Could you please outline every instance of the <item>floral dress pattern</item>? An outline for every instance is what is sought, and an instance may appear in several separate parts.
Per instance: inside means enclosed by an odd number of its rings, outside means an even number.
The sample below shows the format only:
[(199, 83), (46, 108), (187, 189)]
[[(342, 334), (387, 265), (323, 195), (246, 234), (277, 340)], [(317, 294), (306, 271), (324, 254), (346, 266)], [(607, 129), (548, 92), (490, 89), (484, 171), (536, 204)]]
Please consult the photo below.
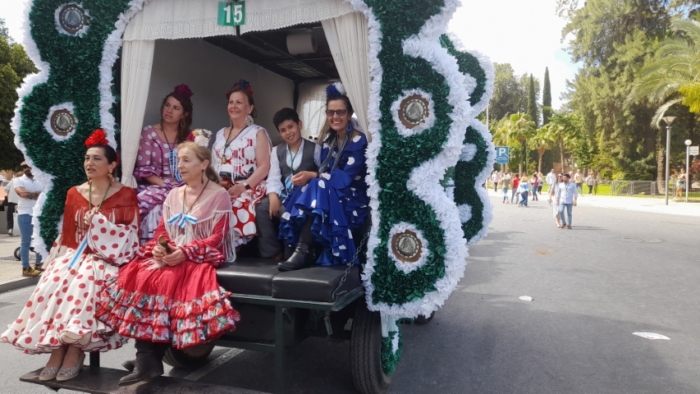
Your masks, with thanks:
[[(177, 143), (169, 144), (161, 139), (155, 129), (151, 126), (147, 126), (142, 130), (134, 176), (138, 183), (137, 194), (142, 221), (141, 226), (141, 238), (145, 241), (151, 239), (162, 215), (162, 205), (169, 192), (175, 187), (183, 185), (177, 167)], [(154, 175), (160, 177), (165, 183), (161, 186), (149, 183), (146, 178)]]
[[(96, 317), (123, 336), (156, 342), (168, 343), (179, 349), (197, 345), (215, 339), (226, 331), (235, 329), (235, 323), (240, 320), (239, 314), (231, 305), (228, 299), (229, 294), (219, 286), (216, 277), (216, 267), (235, 260), (234, 234), (230, 230), (233, 217), (229, 194), (218, 185), (212, 185), (202, 194), (201, 198), (188, 213), (183, 210), (182, 198), (184, 187), (173, 189), (163, 205), (164, 217), (161, 221), (153, 239), (139, 249), (135, 259), (120, 269), (119, 278), (109, 280), (99, 300)], [(180, 247), (186, 255), (186, 261), (174, 266), (161, 265), (154, 261), (152, 251), (161, 235), (169, 244)]]
[[(33, 354), (50, 352), (68, 344), (79, 347), (84, 351), (105, 351), (121, 347), (127, 339), (115, 334), (110, 327), (95, 319), (95, 311), (99, 294), (105, 281), (117, 277), (119, 265), (129, 261), (138, 246), (138, 204), (134, 190), (124, 186), (115, 194), (105, 200), (99, 213), (95, 214), (89, 227), (84, 224), (83, 218), (88, 209), (88, 201), (74, 188), (70, 188), (66, 199), (62, 232), (52, 247), (40, 280), (19, 316), (0, 337), (0, 342), (10, 343), (27, 353)], [(76, 253), (85, 238), (88, 245), (82, 254)]]
[(297, 244), (302, 226), (310, 214), (314, 218), (311, 230), (317, 242), (324, 246), (324, 250), (317, 260), (317, 264), (322, 265), (346, 264), (353, 261), (356, 249), (351, 232), (363, 225), (368, 212), (369, 198), (367, 194), (365, 152), (368, 143), (365, 135), (360, 133), (351, 138), (338, 159), (338, 148), (336, 144), (330, 145), (330, 132), (322, 147), (320, 159), (322, 164), (330, 156), (326, 169), (319, 178), (312, 179), (307, 185), (296, 189), (284, 202), (285, 211), (281, 219), (279, 238), (284, 240), (288, 245), (293, 246)]
[[(265, 129), (257, 125), (251, 125), (245, 129), (233, 140), (226, 146), (225, 127), (217, 132), (216, 140), (212, 148), (213, 168), (220, 174), (230, 174), (236, 184), (242, 183), (257, 169), (256, 152), (258, 132)], [(234, 216), (234, 230), (236, 234), (236, 246), (245, 244), (257, 235), (255, 220), (256, 216), (255, 207), (266, 196), (266, 182), (262, 181), (254, 189), (248, 190), (232, 201)]]

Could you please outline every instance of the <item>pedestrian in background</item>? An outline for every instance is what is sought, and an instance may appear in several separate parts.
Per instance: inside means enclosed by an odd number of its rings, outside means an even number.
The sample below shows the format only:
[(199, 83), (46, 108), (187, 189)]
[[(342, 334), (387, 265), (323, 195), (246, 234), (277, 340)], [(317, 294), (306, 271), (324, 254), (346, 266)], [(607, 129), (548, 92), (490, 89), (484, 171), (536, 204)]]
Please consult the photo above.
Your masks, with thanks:
[(520, 207), (522, 206), (527, 207), (529, 188), (529, 184), (527, 178), (523, 177), (520, 182), (519, 184), (518, 191), (520, 195), (520, 201), (518, 204), (519, 208)]
[(534, 201), (538, 201), (538, 193), (537, 195), (539, 184), (539, 179), (536, 171), (532, 176), (531, 181), (530, 179), (532, 190), (532, 200)]
[(520, 179), (520, 175), (516, 173), (512, 180), (512, 190), (511, 203), (515, 203), (517, 200), (517, 191), (519, 187)]
[(563, 182), (563, 175), (559, 174), (558, 176), (554, 175), (558, 180), (549, 185), (548, 195), (548, 199), (549, 203), (552, 208), (553, 217), (558, 228), (561, 228), (560, 210), (558, 204), (553, 204), (553, 200), (556, 195), (559, 186), (559, 182)]
[(686, 181), (687, 175), (686, 177), (685, 169), (681, 168), (676, 183), (676, 189), (675, 196), (674, 200), (678, 200), (683, 198), (683, 193), (685, 190), (686, 185)]
[(24, 172), (21, 177), (13, 179), (13, 186), (15, 191), (19, 197), (18, 206), (18, 223), (21, 235), (20, 252), (22, 264), (22, 275), (31, 277), (39, 275), (43, 271), (42, 266), (41, 255), (36, 254), (36, 259), (35, 268), (31, 267), (29, 261), (29, 255), (33, 229), (32, 219), (33, 209), (40, 194), (43, 190), (42, 186), (34, 179), (31, 169), (26, 162), (22, 162), (21, 166)]
[(504, 178), (501, 183), (502, 183), (503, 200), (502, 203), (509, 203), (509, 188), (511, 184), (512, 181), (509, 172)]
[(591, 172), (587, 177), (585, 181), (587, 186), (588, 186), (588, 194), (591, 195), (593, 191), (593, 189), (597, 182), (596, 177), (594, 172)]
[(558, 183), (559, 178), (561, 175), (560, 173), (558, 177), (553, 168), (549, 172), (546, 177), (546, 181), (548, 185), (548, 191), (554, 188), (554, 185)]
[(497, 194), (498, 190), (498, 185), (501, 180), (501, 175), (499, 171), (494, 171), (492, 178), (493, 186), (494, 186), (494, 190)]
[(575, 174), (573, 175), (573, 179), (576, 187), (579, 194), (583, 194), (583, 174), (582, 174), (580, 169), (577, 169)]
[(557, 197), (556, 201), (560, 211), (561, 228), (567, 227), (568, 229), (572, 229), (572, 210), (573, 206), (576, 206), (578, 194), (576, 185), (570, 181), (571, 178), (569, 174), (564, 174), (563, 177), (564, 182), (559, 185), (556, 195)]
[(19, 201), (19, 197), (14, 188), (14, 180), (19, 177), (21, 173), (19, 173), (14, 175), (14, 176), (4, 188), (4, 189), (7, 194), (7, 204), (6, 217), (8, 233), (10, 235), (14, 235), (14, 213), (16, 209), (17, 204)]

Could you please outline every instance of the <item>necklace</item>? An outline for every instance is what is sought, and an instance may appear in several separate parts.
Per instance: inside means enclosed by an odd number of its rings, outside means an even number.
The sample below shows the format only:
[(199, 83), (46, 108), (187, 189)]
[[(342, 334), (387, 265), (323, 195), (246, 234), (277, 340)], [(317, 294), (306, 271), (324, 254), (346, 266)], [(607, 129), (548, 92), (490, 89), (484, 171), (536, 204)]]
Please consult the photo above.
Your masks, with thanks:
[(292, 153), (288, 144), (287, 147), (288, 154), (291, 158), (291, 163), (290, 167), (292, 175), (296, 172), (295, 171), (294, 165), (295, 159), (303, 148), (303, 141), (302, 141), (298, 148), (296, 152)]
[(192, 204), (188, 209), (186, 205), (187, 191), (188, 185), (185, 185), (185, 187), (183, 195), (183, 211), (185, 215), (186, 215), (191, 212), (191, 211), (194, 207), (208, 185), (210, 181), (211, 180), (207, 180), (207, 182), (202, 189)]
[(177, 156), (175, 151), (177, 140), (177, 134), (172, 144), (170, 142), (165, 131), (165, 129), (162, 122), (160, 124), (161, 128), (165, 141), (168, 146), (169, 150), (168, 154), (170, 170), (170, 174), (179, 182), (181, 181), (181, 177), (178, 169)]
[[(89, 195), (88, 199), (89, 203), (89, 210), (93, 210), (92, 199), (92, 186), (91, 182), (88, 182), (89, 188)], [(97, 208), (99, 212), (101, 209), (101, 207), (104, 201), (105, 200), (111, 186), (111, 183), (107, 188), (104, 195), (103, 196), (101, 201)]]
[[(224, 149), (223, 149), (221, 157), (222, 164), (226, 164), (227, 163), (226, 152), (232, 142), (236, 140), (243, 132), (248, 127), (245, 127), (239, 131), (232, 139), (231, 136), (233, 133), (233, 126), (231, 126), (228, 138), (226, 138), (225, 143)], [(233, 152), (231, 152), (231, 156), (230, 160), (233, 156)]]
[(177, 141), (177, 133), (174, 139), (174, 142), (171, 144), (167, 135), (165, 131), (165, 129), (162, 122), (160, 123), (161, 129), (161, 131), (165, 139), (166, 144), (167, 144), (171, 151), (174, 150), (174, 146), (173, 146)]

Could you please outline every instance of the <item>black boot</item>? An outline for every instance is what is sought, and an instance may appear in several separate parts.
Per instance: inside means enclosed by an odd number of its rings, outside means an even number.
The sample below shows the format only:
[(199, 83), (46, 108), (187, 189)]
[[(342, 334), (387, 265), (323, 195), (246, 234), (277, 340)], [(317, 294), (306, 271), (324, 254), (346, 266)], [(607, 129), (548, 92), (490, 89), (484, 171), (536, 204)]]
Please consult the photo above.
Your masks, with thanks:
[(121, 378), (118, 384), (121, 386), (130, 385), (143, 380), (147, 380), (164, 374), (162, 360), (164, 353), (163, 346), (146, 340), (136, 340), (135, 346), (137, 350), (134, 368), (132, 373)]
[(283, 262), (278, 264), (278, 270), (283, 272), (288, 271), (297, 270), (308, 266), (309, 244), (299, 242), (294, 252), (287, 260)]

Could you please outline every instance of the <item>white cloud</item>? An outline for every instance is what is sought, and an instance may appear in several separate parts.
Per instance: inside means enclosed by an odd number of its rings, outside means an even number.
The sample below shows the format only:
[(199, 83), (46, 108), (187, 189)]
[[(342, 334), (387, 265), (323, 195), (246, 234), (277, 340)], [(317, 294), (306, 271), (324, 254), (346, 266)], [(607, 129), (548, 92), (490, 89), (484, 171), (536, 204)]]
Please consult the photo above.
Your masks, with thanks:
[(448, 28), (459, 37), (467, 48), (474, 49), (490, 57), (494, 63), (510, 63), (517, 74), (531, 73), (543, 82), (545, 67), (549, 68), (552, 91), (553, 107), (558, 109), (561, 105), (560, 95), (566, 90), (566, 79), (572, 80), (578, 68), (569, 61), (569, 56), (563, 50), (565, 45), (561, 41), (561, 32), (565, 24), (564, 20), (556, 16), (555, 11), (556, 0), (538, 0), (534, 1), (512, 0), (462, 0), (462, 5), (455, 14)]

